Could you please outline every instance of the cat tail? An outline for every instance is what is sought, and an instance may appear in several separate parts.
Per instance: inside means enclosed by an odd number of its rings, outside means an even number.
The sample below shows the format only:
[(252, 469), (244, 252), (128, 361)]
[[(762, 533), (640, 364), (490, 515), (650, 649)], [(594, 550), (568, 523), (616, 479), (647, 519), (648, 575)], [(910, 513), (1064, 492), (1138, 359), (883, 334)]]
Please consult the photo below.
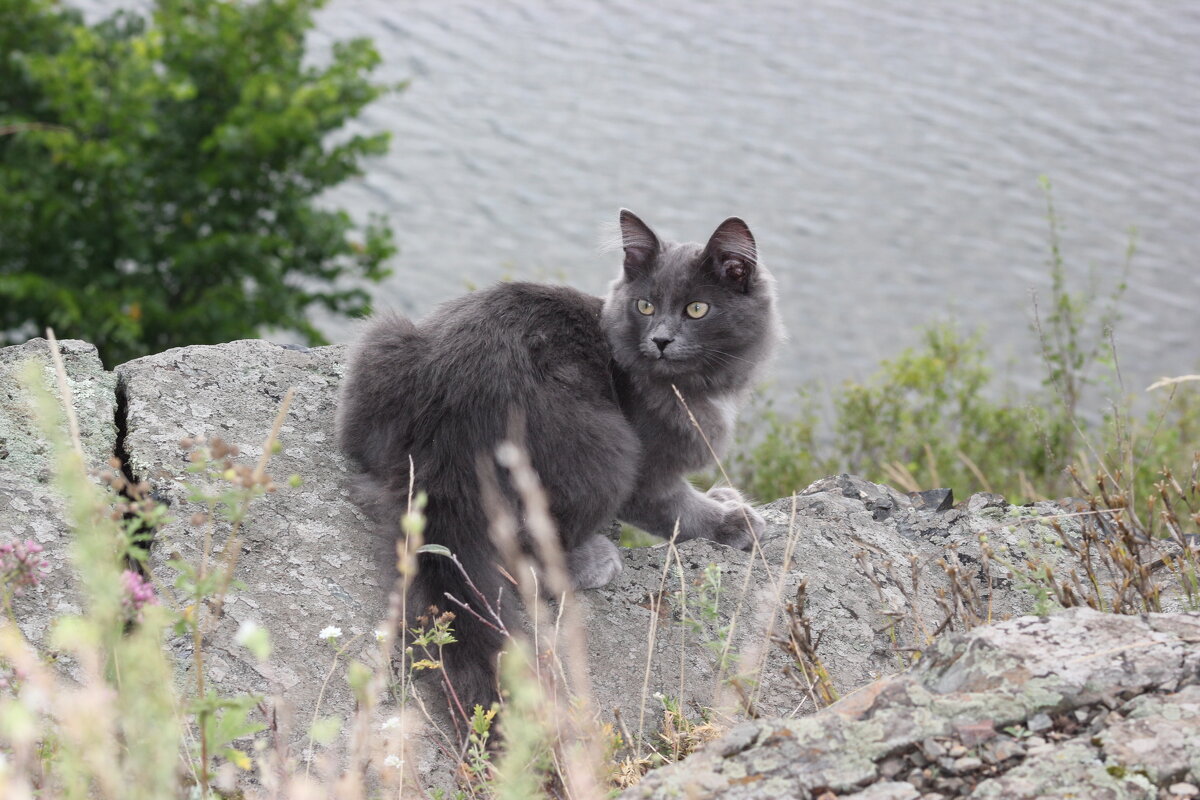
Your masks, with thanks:
[(442, 554), (424, 553), (418, 554), (418, 571), (413, 583), (410, 604), (417, 615), (432, 613), (436, 616), (447, 611), (455, 614), (450, 626), (454, 642), (443, 647), (441, 657), (447, 697), (454, 716), (470, 718), (477, 705), (486, 711), (499, 701), (497, 664), (499, 655), (506, 640), (510, 601), (504, 597), (502, 580), (493, 560), (494, 552), (489, 546), (456, 554), (458, 561)]

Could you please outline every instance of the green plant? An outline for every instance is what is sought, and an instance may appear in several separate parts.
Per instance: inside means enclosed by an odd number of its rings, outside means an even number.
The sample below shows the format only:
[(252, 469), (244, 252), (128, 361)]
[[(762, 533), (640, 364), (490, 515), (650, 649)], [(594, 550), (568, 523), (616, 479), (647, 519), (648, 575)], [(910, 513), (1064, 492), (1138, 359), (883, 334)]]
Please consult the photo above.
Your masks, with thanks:
[(731, 624), (721, 624), (722, 571), (720, 566), (710, 562), (704, 569), (703, 577), (697, 580), (691, 592), (685, 595), (682, 591), (677, 593), (681, 610), (681, 622), (700, 638), (702, 646), (714, 656), (716, 671), (723, 675), (728, 671), (734, 656), (730, 648)]
[[(1035, 297), (1035, 332), (1039, 339), (1046, 368), (1045, 385), (1059, 396), (1068, 423), (1073, 421), (1080, 407), (1086, 388), (1096, 382), (1091, 370), (1097, 367), (1106, 368), (1111, 379), (1116, 366), (1115, 355), (1106, 345), (1120, 316), (1119, 305), (1126, 288), (1136, 248), (1136, 229), (1130, 230), (1120, 276), (1103, 306), (1098, 306), (1098, 289), (1095, 272), (1085, 290), (1073, 291), (1068, 287), (1066, 265), (1061, 246), (1061, 221), (1055, 209), (1051, 180), (1045, 175), (1038, 177), (1046, 199), (1046, 214), (1049, 231), (1051, 295), (1050, 309), (1043, 326)], [(1063, 452), (1071, 454), (1074, 430), (1069, 428), (1063, 432), (1067, 446)]]
[[(746, 428), (730, 461), (736, 481), (764, 500), (789, 494), (824, 475), (847, 471), (909, 491), (949, 486), (961, 497), (979, 491), (997, 492), (1016, 502), (1069, 494), (1077, 490), (1063, 470), (1073, 462), (1086, 474), (1100, 470), (1129, 488), (1133, 499), (1151, 497), (1164, 464), (1179, 473), (1187, 470), (1200, 435), (1200, 391), (1176, 383), (1157, 409), (1144, 414), (1123, 385), (1112, 341), (1135, 250), (1136, 234), (1131, 231), (1117, 281), (1103, 293), (1094, 274), (1084, 289), (1072, 288), (1060, 240), (1061, 227), (1049, 181), (1043, 178), (1049, 231), (1050, 299), (1044, 318), (1035, 298), (1035, 328), (1045, 375), (1042, 390), (1019, 396), (996, 385), (981, 331), (965, 332), (950, 323), (937, 323), (922, 330), (920, 343), (881, 363), (875, 373), (864, 381), (850, 381), (833, 391), (827, 407), (817, 402), (811, 387), (802, 391), (786, 415), (761, 399), (742, 416)], [(1106, 404), (1098, 394), (1102, 387), (1108, 395)]]
[[(817, 478), (833, 470), (826, 449), (821, 446), (817, 433), (823, 420), (811, 387), (799, 390), (785, 411), (780, 409), (774, 396), (764, 392), (756, 392), (741, 415), (739, 442), (728, 459), (729, 471), (749, 496), (763, 500), (786, 496), (800, 491)], [(716, 477), (706, 482), (712, 484)]]
[(344, 135), (344, 126), (387, 88), (368, 80), (380, 57), (366, 39), (337, 43), (321, 67), (305, 56), (305, 37), (323, 0), (266, 0), (232, 3), (215, 0), (158, 0), (149, 19), (122, 11), (92, 26), (50, 0), (0, 0), (0, 198), (0, 335), (19, 342), (48, 325), (96, 343), (108, 365), (174, 346), (256, 336), (264, 328), (297, 331), (313, 345), (325, 340), (305, 315), (314, 306), (351, 316), (366, 312), (368, 295), (354, 280), (382, 278), (384, 261), (394, 250), (390, 232), (378, 219), (358, 230), (346, 213), (317, 206), (317, 196), (361, 172), (362, 159), (385, 152), (388, 135)]
[[(850, 472), (879, 472), (907, 490), (950, 485), (964, 492), (1005, 490), (1021, 495), (1014, 466), (1023, 471), (1028, 481), (1040, 483), (1055, 470), (1046, 457), (1044, 414), (1034, 407), (991, 399), (992, 372), (985, 364), (986, 355), (979, 332), (963, 336), (953, 325), (941, 324), (923, 330), (921, 348), (908, 348), (894, 359), (884, 361), (873, 378), (862, 384), (848, 383), (835, 399), (837, 452)], [(992, 481), (1001, 476), (1010, 477), (998, 488)]]
[(820, 411), (811, 391), (801, 392), (793, 415), (784, 416), (768, 405), (761, 413), (751, 414), (750, 445), (740, 447), (733, 459), (735, 480), (765, 499), (791, 494), (822, 475), (846, 471), (912, 491), (949, 485), (960, 492), (999, 491), (1014, 497), (1029, 497), (1035, 484), (1042, 487), (1054, 481), (1055, 463), (1048, 454), (1059, 451), (1059, 444), (1047, 442), (1051, 428), (1045, 412), (1031, 403), (994, 399), (993, 378), (979, 332), (965, 335), (950, 323), (929, 326), (922, 333), (921, 347), (906, 348), (897, 357), (883, 361), (874, 375), (862, 382), (846, 382), (832, 397), (832, 423), (822, 427)]
[[(174, 796), (178, 785), (177, 758), (180, 735), (177, 704), (172, 690), (171, 667), (162, 643), (172, 615), (165, 607), (152, 602), (139, 581), (136, 604), (129, 594), (128, 557), (132, 547), (122, 516), (113, 512), (116, 496), (90, 480), (77, 433), (68, 433), (61, 408), (42, 381), (41, 370), (31, 364), (21, 380), (52, 455), (55, 484), (65, 501), (65, 509), (75, 533), (70, 552), (83, 594), (83, 612), (55, 618), (48, 644), (56, 656), (37, 650), (21, 633), (6, 610), (0, 618), (0, 675), (8, 673), (0, 698), (0, 750), (6, 763), (0, 771), (0, 796), (32, 797), (61, 798), (158, 798)], [(78, 680), (64, 679), (55, 672), (55, 660), (74, 664)]]

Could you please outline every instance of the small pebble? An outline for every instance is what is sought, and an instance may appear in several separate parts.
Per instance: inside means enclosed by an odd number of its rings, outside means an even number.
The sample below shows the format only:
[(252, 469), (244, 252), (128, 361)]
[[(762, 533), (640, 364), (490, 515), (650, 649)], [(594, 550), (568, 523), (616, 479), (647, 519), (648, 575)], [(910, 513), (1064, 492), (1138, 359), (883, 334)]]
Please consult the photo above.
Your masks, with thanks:
[(1171, 795), (1181, 797), (1193, 797), (1200, 794), (1200, 788), (1190, 783), (1184, 782), (1180, 782), (1171, 785), (1168, 790)]
[(967, 748), (960, 744), (956, 744), (949, 749), (948, 755), (954, 758), (959, 758), (963, 756), (967, 753)]
[(939, 759), (947, 754), (946, 748), (939, 742), (931, 737), (922, 742), (921, 748), (926, 756), (932, 760)]
[(963, 746), (972, 747), (992, 738), (997, 735), (994, 725), (994, 720), (986, 719), (980, 721), (954, 724), (954, 730)]
[(1025, 739), (1025, 743), (1028, 748), (1038, 747), (1046, 744), (1046, 740), (1039, 736), (1032, 736)]
[(1011, 739), (1002, 739), (997, 741), (991, 746), (990, 751), (998, 763), (1014, 757), (1024, 756), (1025, 748), (1021, 743)]
[(938, 788), (955, 795), (959, 794), (962, 789), (966, 785), (965, 781), (959, 778), (946, 778), (939, 782)]
[(1028, 729), (1036, 734), (1052, 728), (1053, 722), (1047, 713), (1039, 713), (1029, 719), (1027, 723)]
[(954, 771), (960, 773), (972, 771), (980, 768), (984, 764), (980, 758), (972, 756), (965, 756), (959, 758), (954, 761)]
[(890, 758), (879, 764), (879, 773), (885, 780), (890, 780), (900, 773), (905, 768), (905, 762), (898, 758)]

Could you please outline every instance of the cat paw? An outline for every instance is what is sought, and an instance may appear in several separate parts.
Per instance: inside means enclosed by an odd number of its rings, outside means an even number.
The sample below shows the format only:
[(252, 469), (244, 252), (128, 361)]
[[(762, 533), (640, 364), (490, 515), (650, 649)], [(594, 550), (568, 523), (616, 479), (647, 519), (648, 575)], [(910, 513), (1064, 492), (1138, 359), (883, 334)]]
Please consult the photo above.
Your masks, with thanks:
[(718, 542), (737, 549), (750, 550), (756, 541), (760, 541), (766, 529), (765, 519), (751, 506), (741, 501), (739, 496), (739, 500), (729, 500), (722, 502), (726, 510), (723, 518), (714, 533), (713, 539)]
[(731, 487), (713, 487), (706, 492), (707, 496), (722, 503), (734, 502), (740, 504), (744, 503), (744, 499), (739, 491)]
[(602, 587), (619, 575), (623, 567), (620, 550), (617, 545), (605, 536), (595, 534), (565, 554), (573, 586), (577, 591)]

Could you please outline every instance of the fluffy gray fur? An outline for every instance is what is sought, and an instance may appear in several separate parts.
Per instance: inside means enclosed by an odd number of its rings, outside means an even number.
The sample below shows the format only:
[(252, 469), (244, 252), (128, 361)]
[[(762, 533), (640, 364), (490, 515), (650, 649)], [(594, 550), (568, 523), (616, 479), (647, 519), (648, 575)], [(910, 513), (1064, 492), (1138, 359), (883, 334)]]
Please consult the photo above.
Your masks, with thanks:
[(486, 619), (484, 603), (505, 595), (479, 492), (479, 465), (509, 433), (512, 418), (523, 419), (528, 455), (544, 486), (576, 587), (603, 586), (621, 571), (621, 559), (615, 543), (597, 532), (615, 516), (663, 537), (706, 538), (747, 549), (764, 528), (763, 519), (731, 488), (696, 491), (683, 476), (712, 465), (709, 448), (675, 395), (676, 387), (718, 453), (729, 439), (739, 403), (779, 336), (772, 277), (759, 260), (754, 239), (745, 223), (733, 217), (721, 224), (706, 245), (663, 242), (638, 218), (624, 209), (619, 216), (625, 265), (604, 300), (564, 287), (519, 283), (502, 284), (446, 303), (417, 325), (400, 317), (381, 318), (372, 325), (351, 357), (341, 396), (338, 425), (340, 446), (361, 470), (358, 496), (383, 522), (399, 520), (411, 481), (428, 495), (426, 541), (446, 546), (457, 555), (479, 592), (471, 591), (459, 569), (445, 557), (422, 553), (408, 606), (423, 614), (429, 607), (455, 612), (456, 643), (445, 650), (445, 674), (468, 711), (477, 703), (487, 708), (497, 699), (496, 662), (502, 635), (448, 598), (465, 602)]

